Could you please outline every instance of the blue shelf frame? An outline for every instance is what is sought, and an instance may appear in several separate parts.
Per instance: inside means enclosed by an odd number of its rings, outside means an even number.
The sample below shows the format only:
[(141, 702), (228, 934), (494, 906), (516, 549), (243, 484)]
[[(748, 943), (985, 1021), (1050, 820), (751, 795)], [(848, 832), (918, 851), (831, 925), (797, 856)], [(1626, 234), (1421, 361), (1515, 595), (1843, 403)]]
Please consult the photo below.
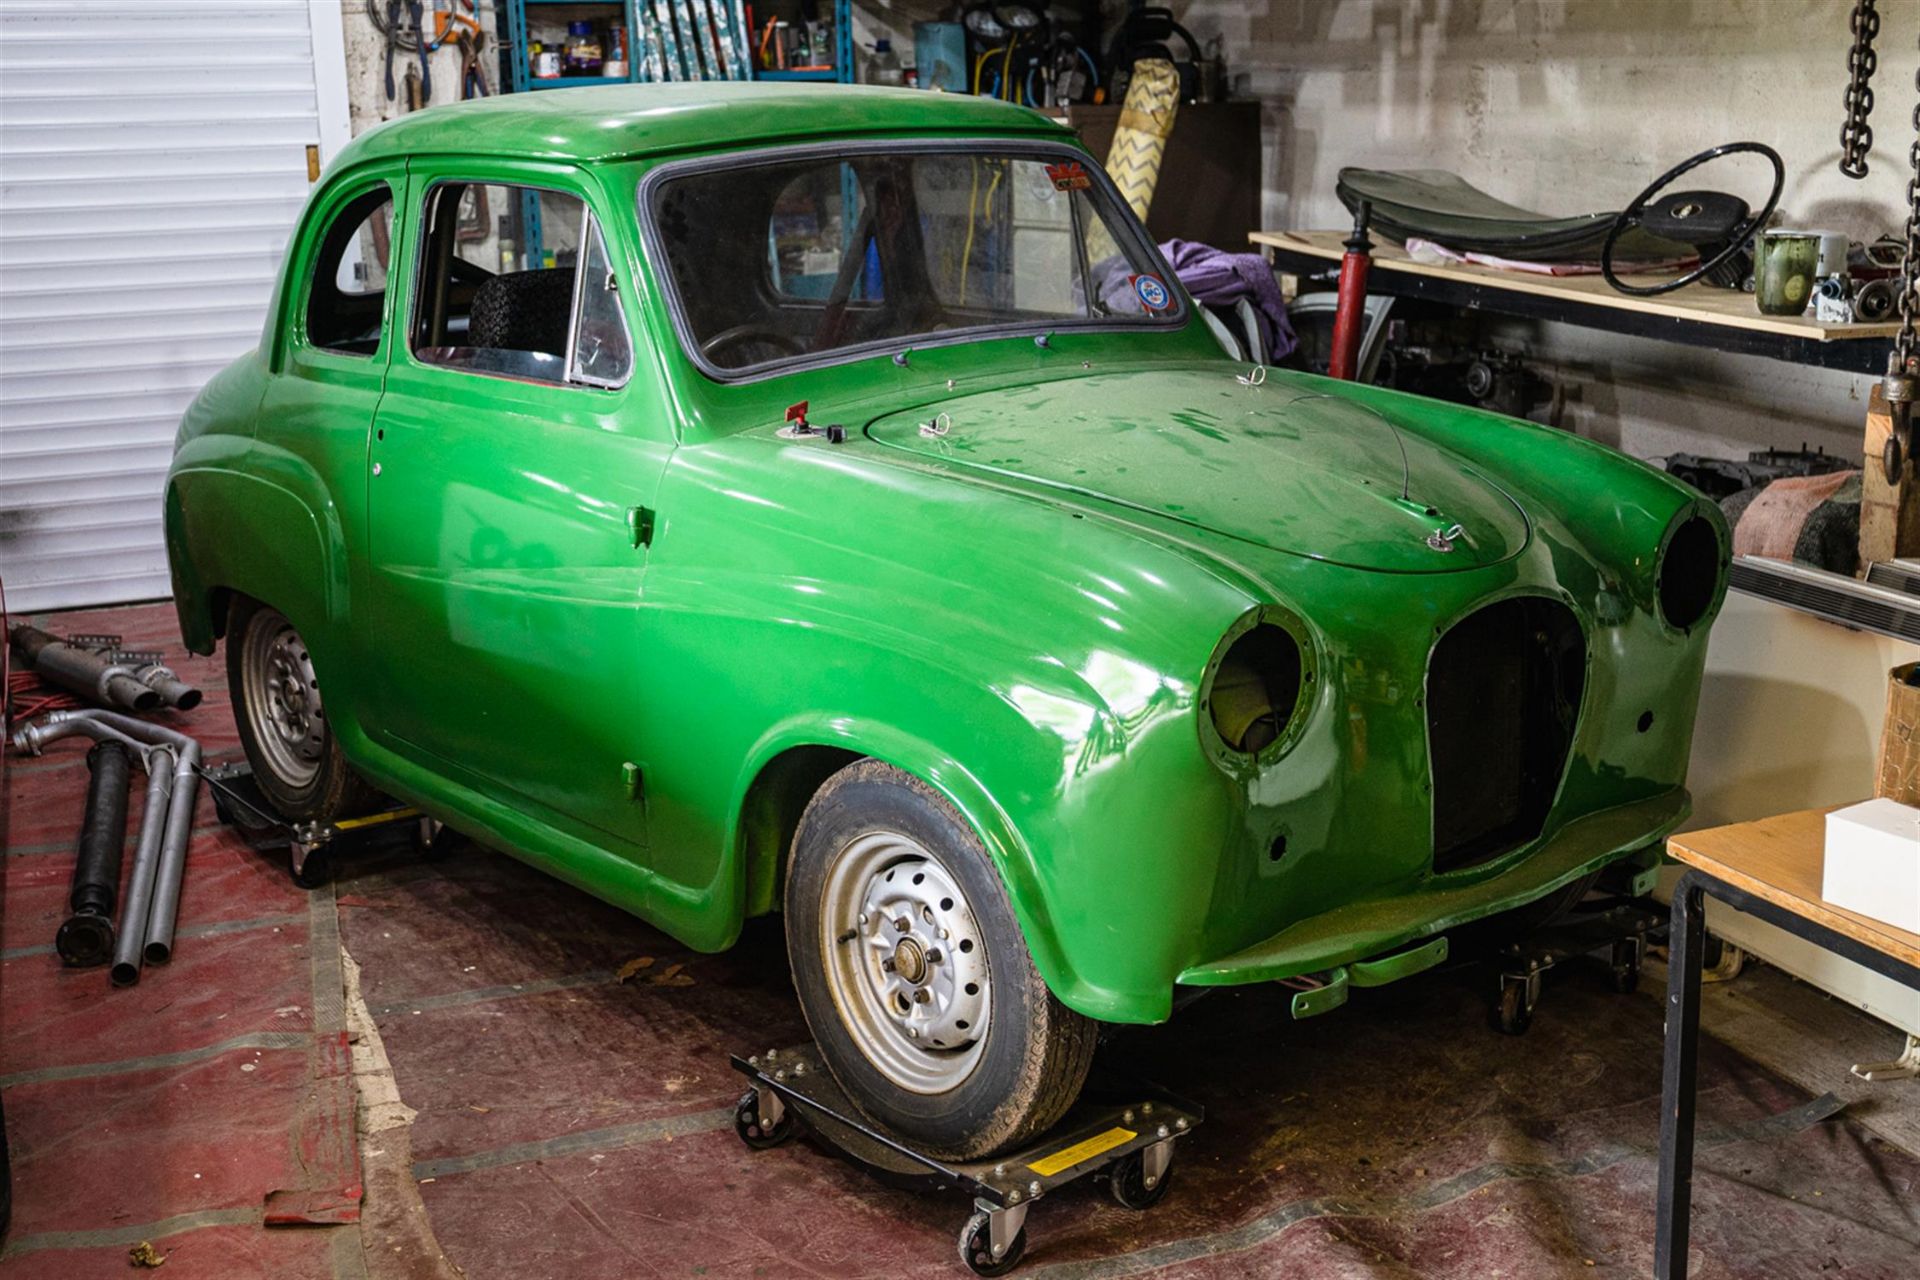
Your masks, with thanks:
[[(646, 63), (643, 40), (662, 7), (673, 13), (677, 22), (691, 16), (685, 0), (506, 0), (511, 91), (518, 92), (592, 85), (651, 82)], [(624, 77), (584, 76), (535, 79), (527, 52), (530, 36), (529, 10), (545, 10), (557, 8), (590, 13), (604, 22), (615, 12), (623, 16), (628, 36), (628, 74)], [(841, 64), (851, 69), (850, 0), (836, 0), (836, 52), (841, 52)], [(752, 32), (742, 32), (740, 36), (745, 57), (744, 78), (755, 78)], [(739, 7), (729, 7), (729, 22), (739, 24)], [(669, 75), (669, 81), (686, 82), (684, 77)], [(833, 78), (808, 74), (792, 78)]]
[[(853, 83), (855, 69), (851, 14), (851, 0), (833, 0), (834, 41), (834, 66), (829, 70), (807, 71), (753, 69), (753, 79), (765, 81), (796, 82)], [(757, 57), (759, 32), (749, 32), (747, 37), (750, 64)]]

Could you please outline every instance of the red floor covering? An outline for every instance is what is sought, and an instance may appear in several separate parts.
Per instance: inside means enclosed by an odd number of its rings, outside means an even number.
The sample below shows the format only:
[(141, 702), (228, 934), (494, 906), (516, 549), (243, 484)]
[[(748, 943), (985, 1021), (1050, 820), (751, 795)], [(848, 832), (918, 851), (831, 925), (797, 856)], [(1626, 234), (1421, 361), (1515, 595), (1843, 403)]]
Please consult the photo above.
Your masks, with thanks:
[[(63, 969), (50, 944), (65, 908), (88, 776), (85, 738), (69, 738), (8, 766), (0, 902), (0, 1074), (13, 1157), (15, 1212), (0, 1271), (10, 1278), (126, 1275), (129, 1245), (145, 1239), (167, 1256), (167, 1276), (333, 1276), (333, 1231), (268, 1229), (265, 1216), (332, 1220), (357, 1214), (358, 1168), (352, 1149), (353, 1095), (345, 1067), (338, 952), (330, 894), (316, 900), (293, 886), (283, 871), (219, 826), (203, 786), (184, 880), (176, 949), (171, 964), (147, 967), (137, 986), (113, 990), (104, 968)], [(45, 623), (58, 632), (117, 632), (131, 648), (162, 649), (207, 698), (194, 712), (156, 717), (198, 738), (210, 763), (238, 756), (221, 662), (188, 657), (180, 648), (169, 607), (63, 614)], [(129, 809), (129, 851), (142, 811), (144, 776), (135, 771)]]
[[(400, 851), (345, 863), (333, 895), (307, 902), (260, 858), (211, 833), (197, 843), (185, 920), (261, 922), (182, 945), (177, 966), (107, 1000), (102, 974), (60, 975), (45, 955), (7, 956), (0, 1010), (7, 1017), (6, 1073), (147, 1055), (311, 1028), (312, 930), (335, 920), (409, 1108), (414, 1179), (439, 1250), (469, 1278), (965, 1276), (953, 1247), (965, 1201), (890, 1190), (804, 1143), (750, 1153), (730, 1130), (740, 1086), (726, 1055), (804, 1040), (776, 921), (757, 921), (726, 955), (694, 955), (654, 930), (503, 856), (461, 843), (429, 862)], [(1182, 1145), (1169, 1198), (1144, 1216), (1125, 1211), (1090, 1187), (1069, 1189), (1033, 1208), (1024, 1276), (1552, 1278), (1649, 1274), (1661, 1043), (1658, 999), (1609, 994), (1599, 970), (1557, 972), (1528, 1035), (1509, 1040), (1486, 1029), (1485, 973), (1460, 967), (1357, 995), (1346, 1010), (1295, 1024), (1278, 988), (1226, 992), (1200, 1002), (1167, 1027), (1119, 1032), (1101, 1054), (1206, 1105), (1209, 1121)], [(8, 1087), (22, 1192), (8, 1275), (125, 1274), (120, 1235), (88, 1252), (57, 1237), (200, 1213), (217, 1222), (154, 1241), (176, 1248), (165, 1275), (392, 1274), (409, 1259), (338, 1254), (353, 1228), (262, 1230), (263, 1194), (290, 1181), (315, 1054), (307, 1048), (222, 1050), (185, 1064)], [(1838, 1276), (1909, 1280), (1920, 1245), (1920, 1161), (1808, 1103), (1809, 1096), (1709, 1039), (1704, 1044), (1693, 1274), (1705, 1280)], [(40, 815), (8, 865), (7, 948), (34, 947), (50, 937), (59, 889), (57, 849), (76, 823), (84, 769), (39, 767), (14, 779), (18, 813)], [(88, 1008), (145, 1010), (137, 1034)], [(653, 961), (623, 984), (618, 970), (642, 956)]]

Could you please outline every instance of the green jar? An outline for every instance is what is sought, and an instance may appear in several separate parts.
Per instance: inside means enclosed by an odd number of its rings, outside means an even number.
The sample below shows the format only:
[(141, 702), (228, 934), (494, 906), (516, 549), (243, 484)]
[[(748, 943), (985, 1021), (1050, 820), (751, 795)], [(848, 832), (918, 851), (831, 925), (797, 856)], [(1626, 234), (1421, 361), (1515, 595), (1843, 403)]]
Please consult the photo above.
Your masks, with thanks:
[(1762, 313), (1773, 315), (1799, 315), (1806, 309), (1811, 297), (1820, 246), (1820, 235), (1813, 233), (1769, 229), (1762, 234), (1756, 244), (1754, 271), (1756, 304)]

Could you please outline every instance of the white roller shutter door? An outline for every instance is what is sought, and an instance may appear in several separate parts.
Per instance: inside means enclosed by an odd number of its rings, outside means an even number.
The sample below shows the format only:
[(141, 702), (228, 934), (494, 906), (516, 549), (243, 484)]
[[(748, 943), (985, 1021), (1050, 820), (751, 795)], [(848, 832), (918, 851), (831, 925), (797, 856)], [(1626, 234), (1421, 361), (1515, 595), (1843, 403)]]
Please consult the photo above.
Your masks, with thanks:
[(217, 369), (257, 343), (283, 247), (308, 190), (307, 147), (335, 151), (347, 132), (340, 0), (0, 0), (0, 574), (13, 612), (154, 598), (169, 593), (161, 528), (161, 487), (179, 417), (194, 393)]

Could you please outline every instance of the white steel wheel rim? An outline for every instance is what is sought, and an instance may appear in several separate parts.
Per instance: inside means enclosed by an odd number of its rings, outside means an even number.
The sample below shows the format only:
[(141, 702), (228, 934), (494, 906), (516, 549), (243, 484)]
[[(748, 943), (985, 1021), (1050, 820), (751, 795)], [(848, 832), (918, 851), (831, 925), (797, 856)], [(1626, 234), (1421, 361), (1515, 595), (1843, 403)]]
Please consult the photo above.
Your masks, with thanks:
[(916, 1094), (940, 1094), (958, 1087), (976, 1068), (986, 1040), (990, 1010), (990, 985), (984, 940), (970, 906), (953, 876), (918, 842), (900, 833), (881, 831), (857, 836), (836, 854), (823, 883), (819, 941), (828, 984), (843, 1027), (868, 1061), (896, 1086)]
[(266, 758), (265, 763), (281, 782), (295, 789), (309, 785), (319, 773), (325, 742), (325, 722), (317, 679), (307, 647), (291, 624), (279, 613), (264, 609), (248, 629), (242, 656), (242, 691), (256, 743)]

